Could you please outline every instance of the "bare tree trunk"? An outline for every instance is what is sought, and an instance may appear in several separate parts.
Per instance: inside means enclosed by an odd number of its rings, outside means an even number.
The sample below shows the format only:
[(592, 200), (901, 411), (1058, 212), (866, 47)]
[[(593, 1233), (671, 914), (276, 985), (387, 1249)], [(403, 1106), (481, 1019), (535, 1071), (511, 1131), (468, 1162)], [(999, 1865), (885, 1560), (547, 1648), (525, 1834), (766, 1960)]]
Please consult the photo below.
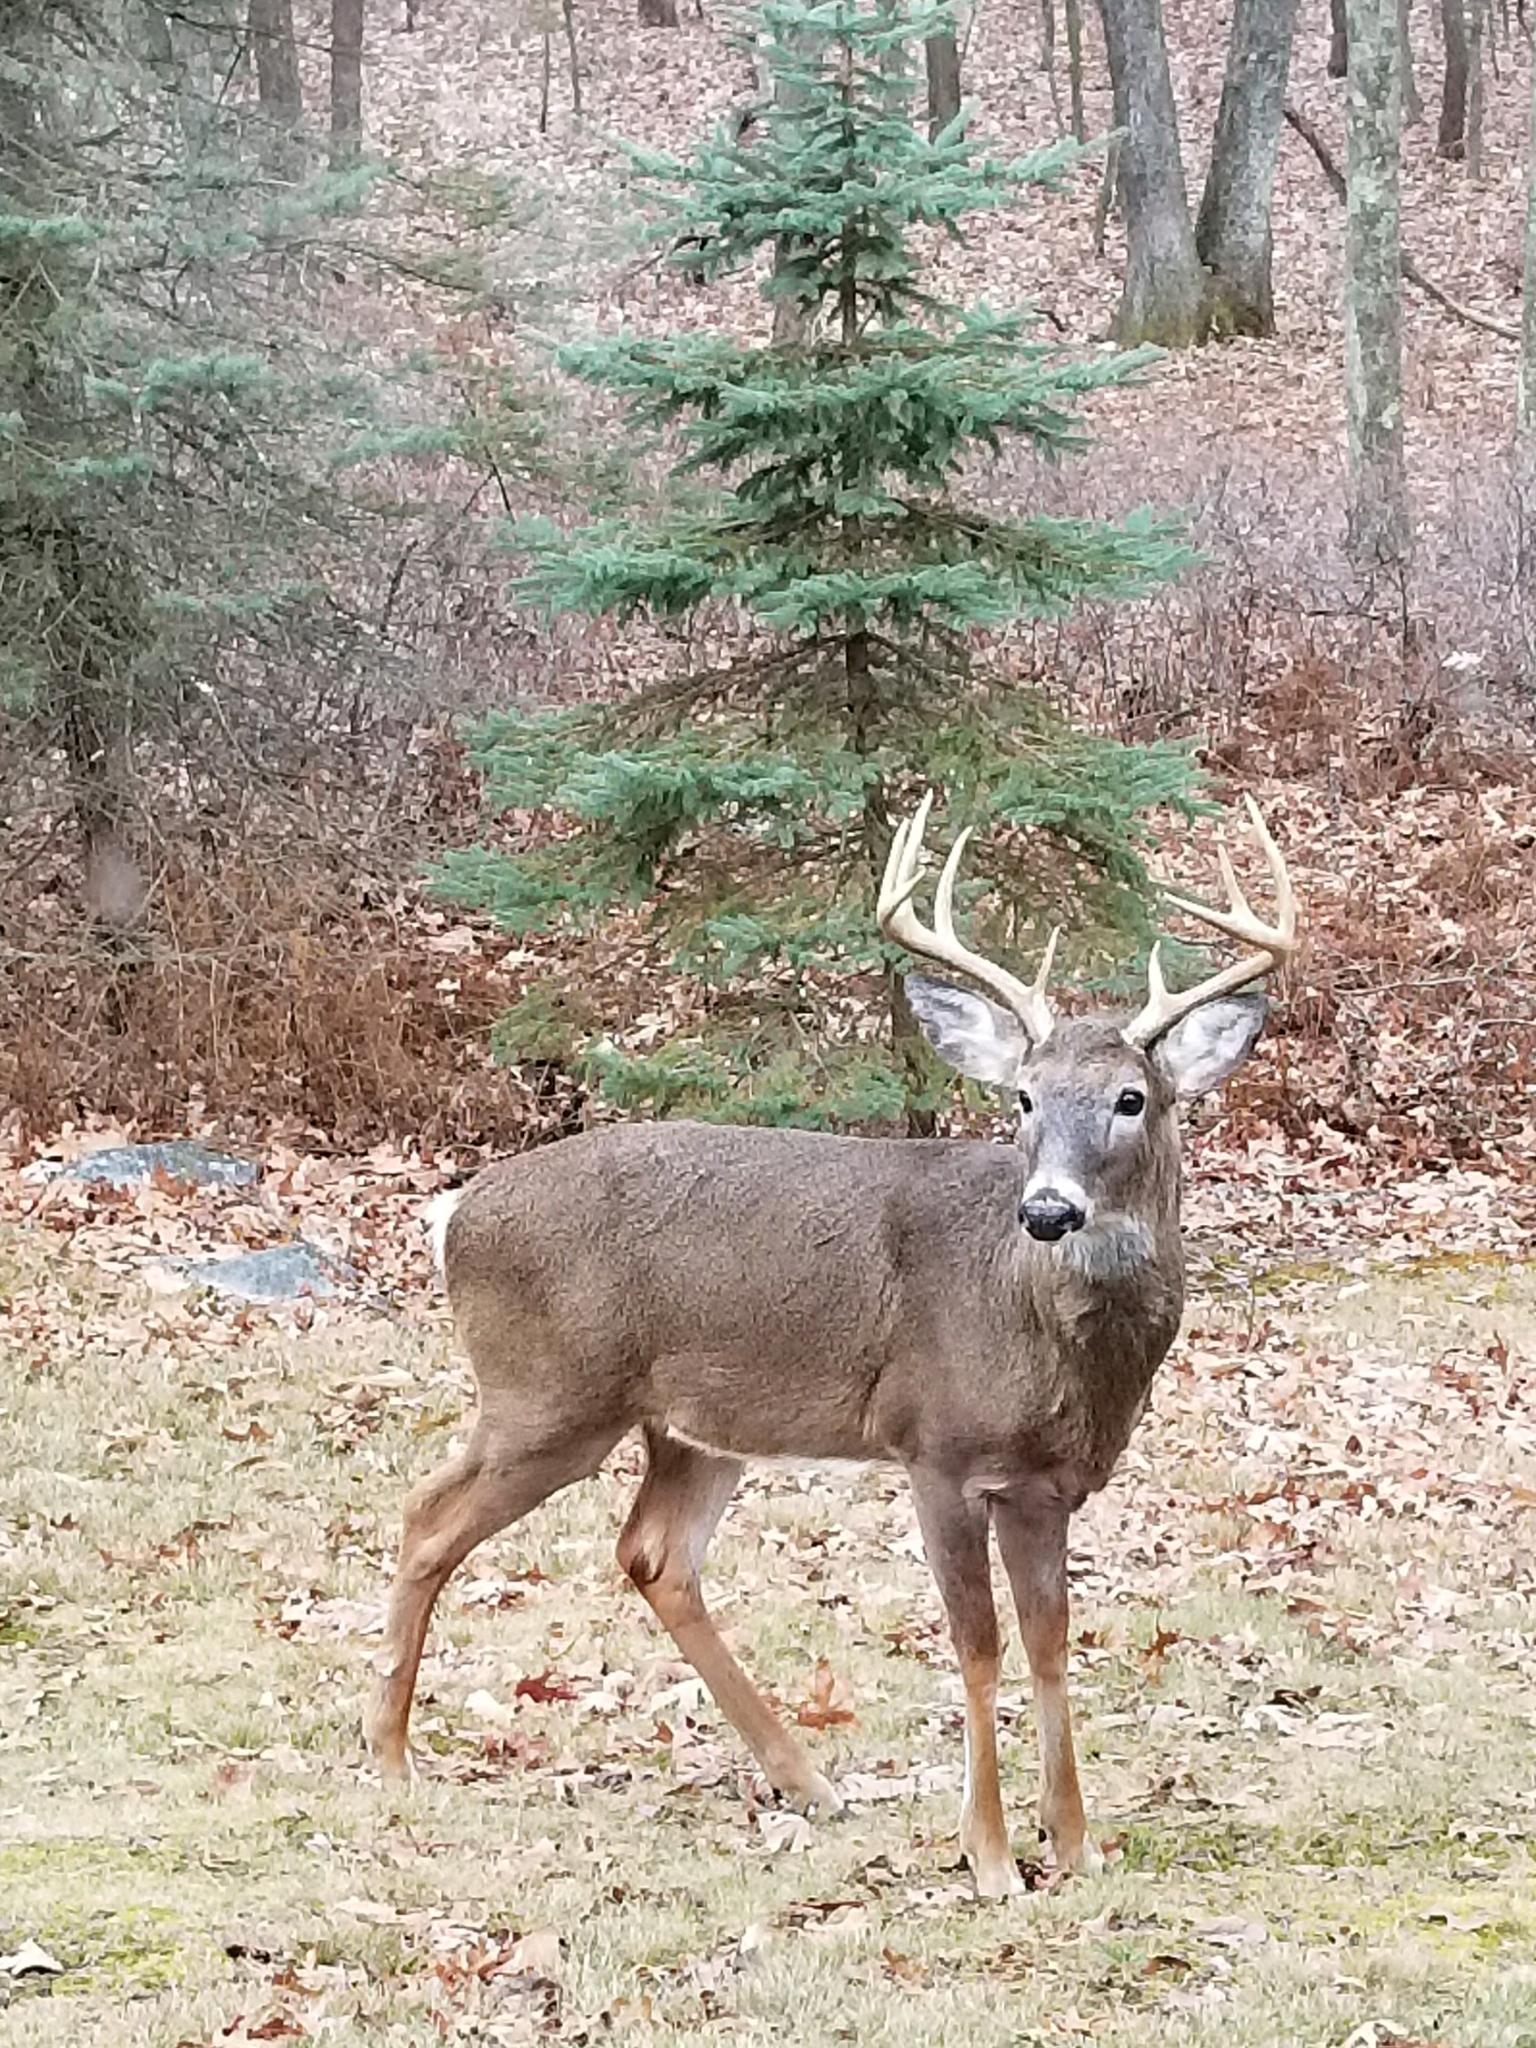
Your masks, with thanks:
[(1327, 66), (1328, 76), (1335, 78), (1346, 77), (1348, 69), (1348, 41), (1346, 15), (1346, 0), (1330, 0), (1330, 44)]
[(250, 0), (248, 24), (257, 70), (259, 104), (264, 114), (277, 126), (287, 129), (297, 128), (303, 118), (303, 103), (294, 24), (292, 0)]
[(959, 114), (961, 103), (961, 84), (958, 42), (953, 29), (926, 38), (924, 46), (927, 84), (927, 106), (930, 137), (936, 136)]
[(1465, 150), (1469, 55), (1463, 0), (1441, 0), (1441, 15), (1445, 52), (1445, 64), (1437, 146), (1440, 156), (1460, 160)]
[[(145, 911), (149, 887), (132, 849), (131, 746), (136, 710), (130, 670), (143, 633), (142, 599), (129, 537), (104, 514), (92, 514), (89, 492), (77, 504), (23, 499), (24, 534), (13, 516), (6, 542), (27, 551), (17, 569), (38, 575), (49, 614), (43, 658), (45, 705), (68, 770), (69, 799), (83, 858), (85, 910), (95, 933), (114, 954)], [(6, 314), (6, 346), (0, 350), (0, 417), (16, 415), (52, 459), (77, 453), (69, 410), (59, 387), (56, 350), (45, 330), (56, 306), (69, 304), (65, 257), (44, 238), (34, 248), (14, 237), (0, 240), (0, 303)], [(60, 211), (62, 202), (50, 178), (55, 159), (38, 145), (47, 128), (51, 45), (42, 9), (20, 10), (5, 25), (10, 66), (0, 66), (0, 212), (45, 215)]]
[(132, 850), (128, 714), (121, 698), (91, 675), (74, 677), (60, 701), (60, 734), (72, 784), (73, 806), (84, 854), (85, 907), (93, 930), (110, 945), (118, 944), (143, 918), (149, 899), (149, 885)]
[(573, 114), (579, 118), (583, 113), (583, 106), (577, 37), (574, 6), (574, 0), (561, 0), (561, 9), (566, 41)]
[(1103, 167), (1096, 196), (1093, 226), (1093, 247), (1095, 255), (1101, 259), (1105, 256), (1108, 221), (1114, 209), (1119, 183), (1119, 165), (1121, 138), (1115, 134), (1110, 140), (1104, 154)]
[(1526, 210), (1523, 259), (1522, 337), (1518, 371), (1516, 423), (1517, 441), (1523, 445), (1528, 465), (1536, 473), (1536, 62), (1531, 66), (1531, 94), (1528, 143)]
[(330, 104), (331, 160), (334, 168), (355, 161), (362, 148), (362, 64), (365, 0), (331, 0)]
[(1256, 335), (1273, 334), (1271, 206), (1283, 123), (1283, 106), (1296, 18), (1296, 0), (1235, 0), (1225, 75), (1210, 164), (1196, 226), (1196, 251), (1209, 274), (1209, 316), (1217, 332)]
[(1411, 0), (1398, 0), (1399, 38), (1402, 54), (1402, 100), (1404, 125), (1416, 125), (1423, 120), (1423, 105), (1417, 86), (1412, 49), (1411, 20)]
[(1487, 15), (1486, 0), (1468, 0), (1468, 89), (1465, 146), (1465, 156), (1470, 176), (1475, 180), (1481, 181), (1484, 166), (1483, 149), (1486, 88), (1484, 62), (1484, 38)]
[(1074, 137), (1080, 144), (1087, 141), (1084, 88), (1081, 0), (1065, 0), (1064, 10), (1067, 41), (1071, 130)]
[(1041, 0), (1041, 44), (1040, 67), (1047, 79), (1057, 133), (1063, 132), (1064, 124), (1059, 82), (1056, 65), (1057, 25), (1055, 0)]
[(1353, 559), (1364, 569), (1406, 563), (1410, 546), (1402, 393), (1400, 194), (1400, 57), (1396, 0), (1349, 0), (1349, 79), (1346, 103), (1347, 179), (1344, 302), (1349, 480), (1348, 544)]
[(676, 0), (638, 0), (638, 21), (644, 26), (675, 28), (679, 25)]
[(1201, 342), (1207, 333), (1206, 286), (1190, 217), (1161, 11), (1161, 0), (1100, 0), (1114, 96), (1115, 122), (1125, 133), (1120, 155), (1119, 181), (1126, 222), (1127, 265), (1115, 333), (1123, 343), (1150, 341), (1176, 348)]
[(164, 9), (153, 0), (142, 0), (135, 12), (142, 33), (144, 53), (152, 70), (164, 80), (174, 67), (175, 54), (170, 24)]
[[(814, 301), (802, 299), (789, 292), (774, 291), (773, 299), (772, 341), (777, 345), (797, 345), (808, 338), (814, 311)], [(772, 72), (770, 67), (759, 59), (759, 93), (765, 98), (770, 95), (778, 108), (792, 110), (803, 101), (803, 95), (789, 78)], [(775, 241), (774, 278), (776, 286), (794, 275), (798, 252), (803, 260), (804, 240), (783, 234)]]
[(1533, 612), (1536, 608), (1536, 547), (1533, 543), (1533, 524), (1536, 520), (1536, 65), (1531, 67), (1526, 179), (1526, 211), (1524, 232), (1522, 334), (1518, 368), (1512, 474), (1516, 524), (1516, 592), (1525, 647), (1527, 675), (1531, 672), (1533, 649)]

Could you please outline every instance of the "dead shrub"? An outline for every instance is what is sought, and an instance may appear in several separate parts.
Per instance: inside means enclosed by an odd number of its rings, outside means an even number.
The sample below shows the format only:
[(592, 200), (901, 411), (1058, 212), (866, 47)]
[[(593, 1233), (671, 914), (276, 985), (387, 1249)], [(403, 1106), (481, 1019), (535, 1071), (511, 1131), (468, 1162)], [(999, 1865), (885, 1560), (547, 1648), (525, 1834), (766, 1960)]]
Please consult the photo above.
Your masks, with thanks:
[(375, 905), (323, 868), (265, 861), (250, 853), (212, 876), (179, 862), (162, 874), (155, 893), (155, 932), (114, 957), (89, 944), (16, 961), (6, 991), (0, 1090), (33, 1129), (45, 1130), (90, 1111), (154, 1127), (183, 1126), (190, 1117), (207, 1116), (227, 1126), (279, 1117), (297, 1120), (339, 1142), (381, 1132), (507, 1141), (512, 1127), (550, 1113), (535, 1100), (536, 1083), (491, 1065), (489, 1027), (510, 993), (468, 928), (449, 928), (445, 946), (406, 897)]

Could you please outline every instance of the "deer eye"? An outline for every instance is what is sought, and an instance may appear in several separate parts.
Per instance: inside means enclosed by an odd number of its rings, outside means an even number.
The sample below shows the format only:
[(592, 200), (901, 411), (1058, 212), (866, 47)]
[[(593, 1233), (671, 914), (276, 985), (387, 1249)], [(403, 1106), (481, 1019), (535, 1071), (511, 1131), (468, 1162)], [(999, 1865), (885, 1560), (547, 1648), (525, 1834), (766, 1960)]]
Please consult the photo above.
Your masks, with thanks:
[(1120, 1092), (1115, 1104), (1115, 1113), (1120, 1116), (1131, 1117), (1140, 1115), (1145, 1108), (1146, 1100), (1145, 1094), (1141, 1090), (1134, 1088), (1126, 1088)]
[(1020, 1090), (1018, 1094), (1018, 1102), (1021, 1113), (1025, 1115), (1032, 1113), (1034, 1106), (1032, 1099), (1026, 1091)]

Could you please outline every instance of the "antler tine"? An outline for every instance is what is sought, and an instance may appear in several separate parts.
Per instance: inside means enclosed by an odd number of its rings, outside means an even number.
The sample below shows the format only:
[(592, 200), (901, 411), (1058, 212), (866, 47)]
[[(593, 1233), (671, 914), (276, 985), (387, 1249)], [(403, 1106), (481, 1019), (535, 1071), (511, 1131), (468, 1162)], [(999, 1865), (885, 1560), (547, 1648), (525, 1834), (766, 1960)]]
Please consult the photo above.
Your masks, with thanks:
[(997, 997), (1019, 1022), (1036, 1046), (1048, 1038), (1054, 1021), (1044, 992), (1059, 932), (1053, 932), (1035, 982), (1026, 985), (1002, 967), (967, 948), (954, 931), (953, 892), (970, 829), (963, 830), (952, 845), (935, 888), (933, 927), (924, 926), (910, 904), (921, 877), (924, 833), (931, 809), (933, 792), (927, 792), (910, 820), (896, 827), (877, 902), (877, 920), (883, 933), (913, 954), (962, 973)]
[(1253, 912), (1234, 870), (1224, 834), (1218, 841), (1217, 853), (1219, 870), (1231, 904), (1247, 916), (1252, 916)]
[(900, 823), (895, 829), (877, 901), (877, 919), (883, 929), (887, 921), (908, 903), (921, 877), (922, 839), (932, 800), (932, 791), (925, 795), (913, 817)]
[(1293, 887), (1282, 852), (1272, 835), (1255, 800), (1250, 793), (1245, 793), (1244, 799), (1252, 827), (1265, 857), (1275, 889), (1280, 928), (1286, 932), (1294, 944), (1298, 921), (1298, 911)]
[(1296, 949), (1298, 924), (1297, 903), (1284, 858), (1251, 795), (1244, 798), (1252, 828), (1266, 859), (1276, 896), (1274, 922), (1267, 922), (1253, 910), (1235, 876), (1225, 843), (1219, 847), (1218, 862), (1229, 901), (1225, 911), (1174, 894), (1167, 898), (1172, 905), (1252, 950), (1248, 955), (1189, 990), (1170, 995), (1161, 970), (1160, 945), (1154, 945), (1148, 963), (1148, 1001), (1122, 1034), (1129, 1044), (1145, 1049), (1190, 1011), (1221, 996), (1235, 992), (1281, 967)]
[(943, 944), (952, 948), (957, 942), (953, 922), (952, 897), (960, 861), (971, 833), (971, 827), (966, 827), (956, 836), (935, 888), (934, 907), (934, 929)]

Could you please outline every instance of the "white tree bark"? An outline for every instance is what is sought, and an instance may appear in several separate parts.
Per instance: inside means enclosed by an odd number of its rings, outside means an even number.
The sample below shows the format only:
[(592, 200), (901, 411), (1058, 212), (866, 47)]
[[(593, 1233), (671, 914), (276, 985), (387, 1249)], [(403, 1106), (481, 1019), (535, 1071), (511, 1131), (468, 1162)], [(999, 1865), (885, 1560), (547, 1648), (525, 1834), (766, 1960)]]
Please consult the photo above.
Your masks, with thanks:
[(1411, 547), (1404, 449), (1401, 324), (1402, 307), (1400, 221), (1401, 59), (1397, 0), (1347, 0), (1349, 65), (1346, 91), (1347, 189), (1344, 300), (1349, 487), (1348, 545), (1353, 558), (1362, 569), (1404, 563)]

